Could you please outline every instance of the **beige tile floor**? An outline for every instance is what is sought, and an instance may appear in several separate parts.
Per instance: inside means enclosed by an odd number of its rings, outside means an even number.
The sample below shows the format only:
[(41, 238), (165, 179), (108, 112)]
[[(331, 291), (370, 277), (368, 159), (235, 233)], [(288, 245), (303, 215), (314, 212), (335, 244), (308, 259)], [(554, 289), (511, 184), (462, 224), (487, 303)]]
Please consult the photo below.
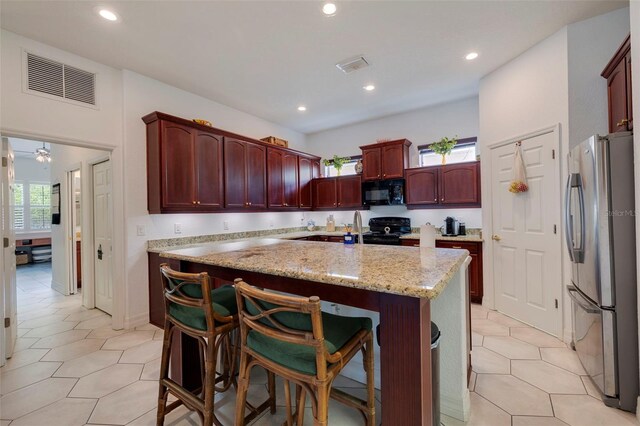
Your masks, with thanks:
[[(587, 376), (574, 352), (558, 339), (497, 312), (488, 310), (479, 305), (472, 305), (472, 361), (473, 369), (470, 386), (471, 394), (471, 416), (466, 425), (501, 426), (558, 426), (562, 425), (581, 426), (618, 426), (639, 424), (634, 415), (605, 406)], [(446, 426), (455, 426), (465, 424), (454, 419), (443, 416), (442, 421)]]
[[(151, 325), (139, 326), (135, 330), (115, 331), (109, 328), (109, 315), (81, 307), (80, 295), (65, 297), (50, 289), (50, 267), (46, 265), (18, 269), (18, 319), (19, 337), (14, 355), (0, 371), (0, 426), (68, 426), (89, 424), (96, 425), (155, 425), (157, 382), (162, 331)], [(603, 406), (571, 349), (558, 340), (505, 316), (473, 305), (473, 371), (471, 385), (472, 413), (468, 425), (508, 426), (545, 425), (637, 425), (633, 415)], [(363, 422), (356, 411), (331, 402), (329, 424), (338, 426), (359, 425)], [(231, 391), (217, 396), (216, 404), (219, 418), (225, 424), (233, 424), (235, 396)], [(273, 416), (267, 413), (254, 421), (255, 425), (282, 425), (284, 409), (282, 386), (278, 384), (278, 412)], [(196, 425), (200, 422), (195, 414), (181, 408), (168, 415), (166, 425)], [(253, 374), (249, 398), (258, 403), (266, 394), (264, 371)], [(363, 392), (362, 384), (340, 377), (336, 386), (357, 394)], [(443, 423), (448, 426), (464, 424), (443, 415)], [(306, 424), (312, 424), (310, 409), (306, 413)]]

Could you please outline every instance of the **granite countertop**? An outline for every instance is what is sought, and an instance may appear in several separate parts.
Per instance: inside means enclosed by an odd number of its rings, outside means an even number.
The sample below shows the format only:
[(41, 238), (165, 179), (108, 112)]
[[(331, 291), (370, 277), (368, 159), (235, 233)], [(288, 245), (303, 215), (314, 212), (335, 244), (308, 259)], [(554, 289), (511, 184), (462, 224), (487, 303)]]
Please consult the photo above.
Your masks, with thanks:
[[(193, 247), (158, 251), (162, 257), (299, 279), (402, 295), (432, 299), (437, 297), (457, 272), (469, 254), (468, 250), (439, 249), (395, 246), (330, 244), (307, 241), (299, 241), (275, 238), (254, 238), (248, 239), (199, 244)], [(288, 234), (287, 238), (296, 238), (295, 234)], [(307, 235), (319, 235), (316, 231)]]

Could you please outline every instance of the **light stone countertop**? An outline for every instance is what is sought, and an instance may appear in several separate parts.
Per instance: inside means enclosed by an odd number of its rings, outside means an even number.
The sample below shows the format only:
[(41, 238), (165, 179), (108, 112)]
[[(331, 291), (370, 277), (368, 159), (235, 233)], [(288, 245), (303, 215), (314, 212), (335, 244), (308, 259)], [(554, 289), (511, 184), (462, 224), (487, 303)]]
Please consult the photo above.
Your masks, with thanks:
[[(205, 243), (188, 248), (161, 251), (159, 256), (180, 260), (324, 283), (415, 297), (434, 299), (439, 295), (460, 268), (469, 254), (468, 250), (440, 249), (375, 245), (348, 245), (289, 240), (274, 238), (254, 238), (241, 240)], [(287, 234), (287, 238), (297, 238), (291, 234)], [(318, 235), (316, 231), (307, 235)]]

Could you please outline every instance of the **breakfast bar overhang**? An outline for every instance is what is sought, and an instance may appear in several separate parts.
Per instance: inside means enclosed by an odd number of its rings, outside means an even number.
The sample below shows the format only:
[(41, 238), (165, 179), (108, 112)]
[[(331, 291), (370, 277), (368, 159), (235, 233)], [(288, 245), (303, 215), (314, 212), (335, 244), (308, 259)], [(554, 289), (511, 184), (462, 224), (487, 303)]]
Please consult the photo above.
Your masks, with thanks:
[[(380, 349), (382, 412), (380, 417), (383, 425), (431, 425), (432, 411), (431, 337), (430, 322), (435, 321), (442, 332), (441, 351), (441, 408), (443, 413), (465, 421), (469, 414), (469, 392), (467, 388), (467, 374), (469, 366), (469, 326), (466, 271), (470, 259), (466, 250), (368, 245), (342, 245), (305, 241), (291, 241), (273, 238), (258, 238), (236, 241), (202, 244), (187, 248), (170, 249), (160, 252), (160, 257), (179, 260), (182, 272), (208, 272), (214, 279), (216, 287), (240, 278), (253, 285), (303, 296), (318, 296), (322, 300), (380, 312)], [(193, 358), (198, 356), (187, 338), (183, 338), (181, 353), (172, 359), (183, 381), (198, 380), (199, 372), (191, 371), (198, 363)]]

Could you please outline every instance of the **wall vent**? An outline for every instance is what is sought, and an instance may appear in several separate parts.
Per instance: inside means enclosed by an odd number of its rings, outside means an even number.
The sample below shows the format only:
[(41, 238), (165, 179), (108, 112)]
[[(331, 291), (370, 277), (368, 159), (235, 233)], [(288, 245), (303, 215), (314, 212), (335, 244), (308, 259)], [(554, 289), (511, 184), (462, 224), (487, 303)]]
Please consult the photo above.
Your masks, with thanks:
[(27, 88), (34, 91), (58, 97), (91, 105), (96, 105), (95, 86), (95, 74), (58, 62), (29, 53), (27, 53)]

